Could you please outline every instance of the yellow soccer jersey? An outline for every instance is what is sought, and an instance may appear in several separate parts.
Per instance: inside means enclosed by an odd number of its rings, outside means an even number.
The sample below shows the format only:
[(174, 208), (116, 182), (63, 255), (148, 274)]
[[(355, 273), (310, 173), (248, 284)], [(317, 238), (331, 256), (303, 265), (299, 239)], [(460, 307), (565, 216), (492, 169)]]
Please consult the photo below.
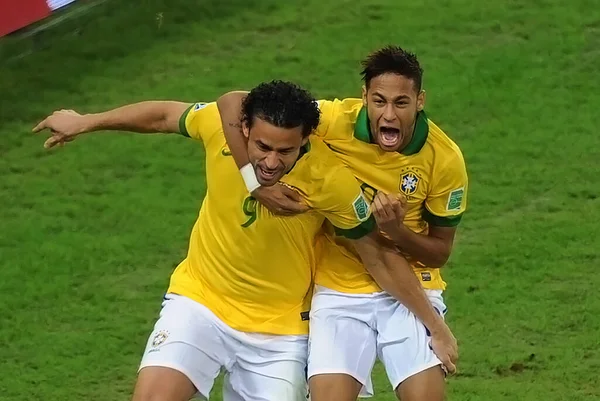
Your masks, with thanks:
[[(404, 222), (414, 232), (426, 234), (430, 224), (437, 226), (457, 226), (466, 208), (468, 180), (464, 159), (458, 146), (437, 126), (427, 118), (424, 112), (419, 113), (412, 142), (400, 153), (382, 151), (377, 144), (372, 143), (367, 113), (360, 98), (330, 101), (319, 101), (322, 117), (317, 133), (337, 155), (352, 171), (362, 184), (365, 195), (369, 203), (378, 191), (389, 193), (403, 193), (408, 199), (408, 209)], [(324, 249), (324, 256), (317, 268), (316, 283), (343, 292), (363, 293), (380, 290), (367, 273), (358, 258), (344, 240), (330, 238)], [(438, 268), (429, 268), (405, 254), (425, 288), (432, 289), (446, 289)]]
[(216, 103), (204, 104), (199, 103), (189, 108), (180, 120), (180, 130), (183, 134), (202, 141), (205, 147), (207, 192), (192, 232), (187, 256), (174, 271), (168, 291), (186, 296), (203, 304), (231, 327), (241, 331), (274, 334), (306, 334), (308, 330), (308, 313), (312, 292), (315, 264), (315, 246), (326, 218), (336, 227), (339, 235), (358, 238), (372, 231), (376, 225), (357, 181), (353, 175), (317, 137), (312, 138), (293, 168), (282, 180), (286, 184), (297, 189), (305, 196), (311, 208), (309, 212), (293, 217), (278, 217), (273, 215), (248, 194), (242, 178), (226, 144)]

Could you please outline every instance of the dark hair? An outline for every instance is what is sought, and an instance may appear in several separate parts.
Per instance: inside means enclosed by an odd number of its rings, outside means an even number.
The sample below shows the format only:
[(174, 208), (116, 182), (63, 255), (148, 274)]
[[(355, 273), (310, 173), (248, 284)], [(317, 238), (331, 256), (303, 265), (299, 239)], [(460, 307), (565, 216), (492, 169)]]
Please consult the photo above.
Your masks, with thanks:
[(368, 88), (371, 80), (376, 77), (388, 73), (398, 74), (412, 80), (418, 93), (421, 89), (423, 71), (415, 54), (408, 52), (398, 46), (389, 45), (374, 52), (368, 55), (366, 59), (361, 62), (363, 69), (361, 73), (363, 80)]
[(316, 101), (309, 92), (290, 82), (276, 80), (266, 83), (262, 83), (252, 89), (243, 102), (242, 107), (242, 121), (251, 129), (255, 116), (275, 126), (285, 128), (294, 128), (302, 125), (302, 134), (305, 138), (318, 126), (320, 119), (320, 112)]

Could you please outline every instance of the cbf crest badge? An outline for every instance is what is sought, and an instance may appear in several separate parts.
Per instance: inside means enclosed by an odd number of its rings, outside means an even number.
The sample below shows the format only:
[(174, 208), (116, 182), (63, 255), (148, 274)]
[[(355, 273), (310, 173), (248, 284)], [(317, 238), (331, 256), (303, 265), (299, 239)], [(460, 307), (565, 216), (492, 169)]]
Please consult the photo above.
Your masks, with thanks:
[(411, 172), (407, 172), (402, 175), (400, 179), (400, 191), (406, 195), (411, 195), (415, 193), (417, 189), (419, 183), (419, 179), (415, 173)]
[(169, 335), (168, 331), (161, 330), (155, 335), (152, 341), (152, 347), (156, 348), (165, 342)]

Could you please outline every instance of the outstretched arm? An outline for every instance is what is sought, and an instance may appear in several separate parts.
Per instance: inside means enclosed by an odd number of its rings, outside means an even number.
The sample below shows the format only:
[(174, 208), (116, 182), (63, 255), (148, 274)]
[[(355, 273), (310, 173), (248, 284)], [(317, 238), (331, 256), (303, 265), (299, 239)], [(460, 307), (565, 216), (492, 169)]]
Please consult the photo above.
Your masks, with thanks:
[(118, 130), (142, 133), (180, 133), (179, 122), (180, 118), (192, 104), (173, 101), (146, 101), (128, 105), (104, 112), (92, 114), (80, 114), (72, 110), (64, 110), (56, 111), (47, 117), (34, 128), (32, 132), (39, 132), (47, 129), (51, 131), (51, 136), (43, 145), (48, 148), (71, 141), (77, 136), (85, 133), (106, 130)]

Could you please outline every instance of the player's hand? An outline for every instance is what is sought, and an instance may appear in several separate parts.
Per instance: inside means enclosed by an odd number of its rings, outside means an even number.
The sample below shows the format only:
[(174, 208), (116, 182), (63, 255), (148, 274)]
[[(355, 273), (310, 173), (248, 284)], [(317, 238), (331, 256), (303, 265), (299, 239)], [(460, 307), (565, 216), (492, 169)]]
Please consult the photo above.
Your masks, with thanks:
[(450, 375), (456, 374), (456, 364), (458, 360), (458, 347), (456, 339), (447, 325), (444, 325), (442, 329), (438, 332), (431, 332), (431, 346), (435, 354), (439, 358), (443, 365), (444, 370)]
[(390, 234), (397, 230), (403, 223), (406, 212), (407, 201), (405, 196), (401, 194), (385, 194), (380, 192), (375, 197), (371, 205), (373, 214), (380, 230), (386, 233)]
[(252, 192), (252, 196), (260, 202), (264, 206), (275, 215), (286, 216), (291, 216), (306, 212), (309, 208), (302, 200), (300, 194), (284, 185), (280, 184), (276, 184), (270, 187), (260, 187)]
[(46, 148), (51, 148), (57, 145), (63, 145), (67, 142), (74, 140), (76, 136), (86, 132), (86, 126), (85, 117), (78, 113), (72, 110), (61, 110), (55, 112), (46, 118), (33, 128), (33, 132), (37, 133), (46, 129), (50, 130), (51, 136), (45, 141), (44, 146)]

